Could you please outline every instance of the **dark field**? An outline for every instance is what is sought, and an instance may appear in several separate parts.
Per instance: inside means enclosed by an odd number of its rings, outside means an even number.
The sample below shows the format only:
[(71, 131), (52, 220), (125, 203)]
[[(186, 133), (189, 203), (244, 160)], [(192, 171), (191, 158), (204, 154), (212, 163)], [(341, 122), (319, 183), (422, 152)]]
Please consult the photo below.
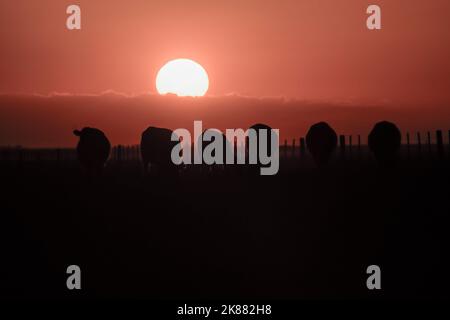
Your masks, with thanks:
[[(380, 169), (367, 152), (335, 157), (328, 168), (320, 170), (314, 167), (309, 158), (282, 157), (279, 175), (250, 177), (240, 170), (224, 173), (208, 174), (198, 172), (197, 168), (184, 169), (177, 178), (169, 178), (152, 174), (144, 177), (139, 160), (109, 161), (102, 177), (89, 180), (72, 160), (3, 160), (0, 166), (1, 194), (1, 292), (2, 297), (57, 298), (89, 297), (170, 298), (186, 299), (195, 298), (291, 299), (306, 298), (376, 298), (449, 297), (450, 273), (449, 258), (450, 172), (449, 159), (440, 160), (430, 155), (420, 157), (416, 153), (409, 157), (403, 152), (396, 167), (391, 169)], [(80, 265), (82, 272), (82, 291), (69, 291), (66, 287), (66, 267), (72, 264)], [(381, 266), (382, 291), (369, 291), (366, 286), (366, 268), (373, 264)]]

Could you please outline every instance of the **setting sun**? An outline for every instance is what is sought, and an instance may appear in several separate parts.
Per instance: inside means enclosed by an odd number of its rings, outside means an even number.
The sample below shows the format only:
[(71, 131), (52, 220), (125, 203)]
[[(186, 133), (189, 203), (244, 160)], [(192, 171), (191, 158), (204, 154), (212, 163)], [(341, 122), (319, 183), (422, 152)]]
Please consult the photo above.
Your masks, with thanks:
[(208, 76), (204, 68), (196, 62), (188, 59), (176, 59), (165, 64), (159, 71), (156, 78), (156, 87), (159, 94), (164, 94), (171, 93), (180, 96), (204, 96), (208, 90), (209, 84)]

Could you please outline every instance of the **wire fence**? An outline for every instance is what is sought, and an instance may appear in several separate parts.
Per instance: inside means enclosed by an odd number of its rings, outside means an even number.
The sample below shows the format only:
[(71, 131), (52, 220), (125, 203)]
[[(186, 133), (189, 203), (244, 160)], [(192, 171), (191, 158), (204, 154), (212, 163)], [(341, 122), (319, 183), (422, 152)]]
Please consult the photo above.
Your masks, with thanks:
[[(418, 132), (413, 134), (406, 132), (403, 137), (401, 153), (411, 157), (415, 156), (443, 158), (450, 157), (450, 129), (446, 140), (441, 129), (434, 132), (429, 131), (424, 135)], [(30, 162), (41, 161), (68, 162), (77, 160), (76, 148), (42, 148), (0, 147), (0, 162)], [(366, 141), (362, 139), (362, 135), (339, 135), (338, 140), (338, 145), (336, 154), (345, 158), (349, 155), (363, 155), (369, 152)], [(296, 139), (280, 141), (280, 158), (285, 159), (307, 157), (308, 153), (305, 138), (301, 137)], [(118, 145), (111, 148), (110, 156), (108, 161), (118, 162), (135, 161), (141, 161), (140, 149), (140, 145)]]

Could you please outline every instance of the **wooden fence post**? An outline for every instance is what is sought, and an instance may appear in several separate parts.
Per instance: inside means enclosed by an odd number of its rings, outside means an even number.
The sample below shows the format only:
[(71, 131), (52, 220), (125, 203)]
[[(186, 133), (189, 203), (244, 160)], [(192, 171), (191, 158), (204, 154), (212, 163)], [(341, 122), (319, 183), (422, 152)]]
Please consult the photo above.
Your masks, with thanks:
[(295, 155), (295, 137), (292, 141), (292, 143), (291, 154), (294, 159)]
[(358, 153), (358, 157), (361, 157), (362, 153), (361, 144), (361, 136), (362, 135), (358, 134), (357, 139), (357, 145), (358, 143), (357, 149)]
[(121, 145), (118, 145), (117, 148), (117, 161), (120, 162), (122, 161), (122, 156), (123, 150), (121, 149), (123, 149)]
[(419, 156), (421, 153), (422, 146), (421, 143), (421, 136), (420, 132), (417, 132), (417, 144)]
[(306, 149), (305, 139), (302, 137), (301, 136), (299, 145), (300, 151), (300, 156), (303, 157), (305, 155)]
[(285, 139), (284, 144), (284, 154), (287, 159), (288, 153), (287, 139)]
[(409, 158), (410, 152), (410, 135), (408, 131), (406, 134), (406, 139), (407, 151), (407, 155)]
[(339, 143), (341, 154), (344, 155), (345, 153), (345, 147), (346, 149), (345, 142), (345, 135), (340, 135), (339, 138)]
[(352, 135), (349, 135), (349, 142), (348, 147), (349, 145), (349, 151), (351, 157), (352, 155), (352, 139), (353, 141)]
[(428, 150), (430, 154), (432, 153), (431, 140), (431, 134), (429, 130), (427, 133), (427, 138)]
[(444, 158), (444, 152), (443, 137), (442, 132), (441, 130), (437, 130), (436, 133), (436, 137), (437, 153), (439, 158), (442, 159)]

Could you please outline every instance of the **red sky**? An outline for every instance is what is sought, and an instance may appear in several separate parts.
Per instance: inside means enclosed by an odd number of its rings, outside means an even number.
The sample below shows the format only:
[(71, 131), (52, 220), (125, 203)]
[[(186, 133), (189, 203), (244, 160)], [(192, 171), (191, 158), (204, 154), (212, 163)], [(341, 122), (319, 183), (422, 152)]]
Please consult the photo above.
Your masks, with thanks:
[[(2, 49), (0, 53), (0, 92), (42, 93), (59, 92), (82, 93), (98, 93), (107, 90), (129, 93), (154, 92), (154, 78), (159, 68), (168, 60), (181, 57), (191, 58), (202, 64), (209, 73), (211, 82), (209, 94), (218, 95), (233, 93), (254, 96), (282, 96), (305, 99), (342, 99), (357, 98), (403, 100), (428, 99), (450, 101), (450, 2), (446, 0), (372, 0), (226, 0), (151, 0), (38, 0), (2, 0), (0, 6), (0, 36)], [(82, 11), (82, 31), (70, 31), (65, 28), (66, 7), (71, 4), (79, 4)], [(365, 27), (366, 9), (369, 4), (379, 4), (382, 10), (382, 31), (370, 31)]]
[[(387, 105), (415, 110), (405, 114), (409, 122), (426, 127), (450, 124), (449, 117), (441, 112), (450, 102), (450, 1), (446, 0), (241, 0), (76, 0), (0, 0), (0, 93), (43, 94), (58, 92), (73, 94), (99, 94), (106, 90), (130, 94), (155, 93), (155, 74), (165, 62), (177, 58), (191, 58), (204, 66), (210, 77), (209, 95), (219, 97), (232, 93), (256, 98), (280, 96), (300, 101), (323, 102), (333, 105), (351, 101), (355, 107), (362, 105)], [(17, 131), (6, 131), (6, 127), (26, 131), (24, 108), (18, 107), (22, 100), (8, 98), (0, 99), (0, 123), (3, 127), (1, 144), (14, 143), (37, 145), (47, 143), (35, 135), (35, 139), (20, 139)], [(366, 27), (366, 9), (369, 4), (378, 4), (382, 10), (382, 31), (369, 31)], [(76, 3), (81, 7), (82, 29), (78, 31), (66, 30), (66, 7)], [(264, 114), (269, 118), (281, 119), (285, 109), (265, 108), (263, 104), (256, 114), (269, 112), (281, 114)], [(63, 127), (80, 126), (93, 117), (85, 107), (83, 115), (74, 113), (80, 123), (65, 123)], [(358, 126), (357, 118), (350, 116), (344, 129), (350, 131)], [(125, 114), (114, 114), (112, 109), (108, 117), (119, 121)], [(302, 103), (297, 103), (296, 115), (302, 118)], [(258, 117), (252, 116), (242, 122), (255, 123)], [(56, 135), (56, 124), (47, 120), (42, 125), (53, 126)], [(287, 137), (297, 134), (291, 124)], [(252, 114), (244, 104), (242, 114)], [(385, 113), (371, 119), (376, 120), (390, 114)], [(41, 114), (51, 120), (52, 114)]]

